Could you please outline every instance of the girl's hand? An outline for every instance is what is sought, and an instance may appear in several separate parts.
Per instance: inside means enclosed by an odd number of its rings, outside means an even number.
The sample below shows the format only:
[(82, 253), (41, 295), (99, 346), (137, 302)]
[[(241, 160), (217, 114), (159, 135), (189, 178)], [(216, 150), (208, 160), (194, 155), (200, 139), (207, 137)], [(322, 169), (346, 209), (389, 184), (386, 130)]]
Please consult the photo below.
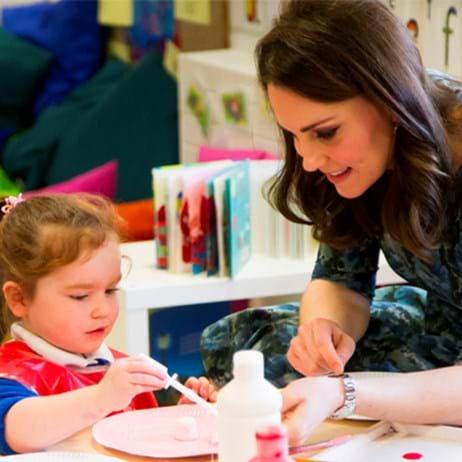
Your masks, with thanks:
[[(194, 377), (190, 377), (185, 383), (184, 385), (191, 389), (198, 395), (204, 399), (210, 402), (216, 402), (217, 396), (217, 392), (216, 388), (207, 378), (203, 377), (198, 378)], [(177, 404), (188, 404), (192, 402), (189, 399), (182, 395), (179, 399)]]
[(344, 387), (341, 378), (315, 377), (309, 377), (296, 380), (281, 390), (283, 401), (282, 411), (283, 415), (283, 424), (287, 427), (290, 445), (301, 445), (306, 441), (312, 431), (323, 421), (342, 405), (344, 401)]
[(355, 349), (355, 341), (348, 335), (340, 329), (336, 323), (330, 320), (321, 318), (317, 318), (299, 326), (298, 333), (291, 341), (287, 356), (288, 361), (297, 371), (306, 376), (313, 376), (322, 375), (331, 372), (338, 374), (343, 372), (344, 366), (353, 354)]
[(108, 413), (126, 408), (137, 394), (148, 391), (158, 390), (164, 387), (166, 383), (167, 377), (165, 370), (148, 359), (141, 356), (134, 356), (120, 359), (114, 362), (107, 371), (104, 377), (98, 385), (100, 404), (103, 404)]

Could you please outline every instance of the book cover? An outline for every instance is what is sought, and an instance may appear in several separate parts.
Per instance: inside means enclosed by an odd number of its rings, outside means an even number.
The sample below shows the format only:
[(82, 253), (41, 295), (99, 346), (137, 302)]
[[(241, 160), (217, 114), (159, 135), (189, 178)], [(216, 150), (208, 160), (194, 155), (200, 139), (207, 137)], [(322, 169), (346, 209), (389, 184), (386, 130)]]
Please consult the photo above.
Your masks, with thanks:
[[(200, 232), (200, 213), (202, 197), (196, 198), (194, 194), (197, 190), (196, 183), (203, 176), (207, 176), (207, 172), (214, 172), (224, 165), (231, 163), (231, 161), (218, 161), (209, 163), (179, 164), (168, 165), (152, 168), (152, 179), (154, 202), (154, 222), (157, 257), (156, 266), (162, 269), (168, 269), (174, 272), (180, 272), (191, 271), (191, 265), (193, 258), (193, 246), (192, 237)], [(203, 195), (201, 189), (199, 195)]]
[(191, 252), (192, 274), (198, 274), (207, 270), (207, 258), (206, 245), (208, 230), (208, 218), (209, 214), (208, 203), (205, 196), (206, 192), (207, 179), (222, 170), (225, 164), (232, 162), (227, 160), (227, 162), (207, 163), (200, 165), (193, 169), (185, 169), (183, 175), (183, 209), (187, 209), (187, 218), (188, 222), (186, 227), (185, 216), (182, 224), (184, 229), (189, 228), (189, 240), (191, 248)]
[(225, 185), (224, 195), (228, 218), (228, 236), (226, 244), (228, 249), (229, 261), (229, 273), (231, 278), (235, 277), (249, 259), (251, 254), (251, 233), (250, 210), (251, 195), (250, 194), (250, 170), (248, 161), (244, 161), (236, 164), (235, 168), (228, 170)]
[(157, 257), (156, 266), (162, 269), (167, 269), (169, 264), (168, 243), (168, 197), (167, 178), (171, 172), (177, 170), (181, 165), (170, 165), (166, 166), (156, 167), (152, 169), (152, 182), (154, 202), (154, 226), (156, 246), (156, 253)]
[[(228, 274), (225, 262), (223, 232), (226, 232), (223, 220), (224, 182), (227, 176), (228, 169), (233, 169), (237, 163), (233, 163), (219, 171), (219, 172), (207, 179), (205, 187), (205, 194), (203, 204), (206, 211), (204, 211), (204, 220), (206, 223), (206, 233), (207, 273), (209, 277), (218, 274), (222, 275)], [(220, 254), (221, 258), (222, 267), (220, 272)]]

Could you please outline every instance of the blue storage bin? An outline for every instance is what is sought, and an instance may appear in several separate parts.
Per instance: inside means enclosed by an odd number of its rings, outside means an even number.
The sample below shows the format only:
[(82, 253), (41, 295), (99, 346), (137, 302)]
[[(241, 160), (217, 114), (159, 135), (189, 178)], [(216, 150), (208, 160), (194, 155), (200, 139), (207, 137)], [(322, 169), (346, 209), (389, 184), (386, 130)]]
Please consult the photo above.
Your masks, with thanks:
[(149, 316), (150, 342), (150, 352), (152, 357), (167, 366), (170, 374), (176, 373), (183, 378), (203, 375), (203, 369), (200, 351), (200, 337), (204, 327), (231, 313), (231, 302), (218, 302), (152, 310)]

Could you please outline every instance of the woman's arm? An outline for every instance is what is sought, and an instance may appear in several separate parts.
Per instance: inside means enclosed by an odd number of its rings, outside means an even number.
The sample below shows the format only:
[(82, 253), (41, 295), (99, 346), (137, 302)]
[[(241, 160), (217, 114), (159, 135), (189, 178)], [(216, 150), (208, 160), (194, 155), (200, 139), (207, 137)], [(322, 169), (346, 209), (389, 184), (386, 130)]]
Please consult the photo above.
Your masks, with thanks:
[(338, 374), (343, 372), (344, 366), (355, 351), (356, 341), (362, 336), (367, 328), (369, 317), (369, 301), (363, 296), (339, 283), (318, 279), (311, 282), (303, 296), (300, 309), (300, 324), (297, 334), (291, 341), (287, 356), (289, 362), (297, 371), (306, 376), (321, 375), (330, 372)]
[(376, 240), (365, 239), (352, 249), (335, 249), (326, 244), (320, 244), (311, 282), (305, 291), (301, 301), (299, 328), (296, 336), (292, 339), (287, 357), (291, 365), (303, 375), (321, 375), (329, 372), (342, 373), (345, 365), (354, 352), (357, 340), (363, 336), (369, 323), (370, 309), (369, 303), (373, 297), (375, 289), (375, 277), (378, 266), (380, 243)]
[[(356, 409), (354, 413), (376, 419), (421, 424), (447, 424), (462, 425), (462, 366), (454, 366), (420, 372), (399, 374), (373, 379), (361, 378), (355, 379)], [(315, 428), (341, 406), (344, 400), (344, 390), (341, 378), (307, 377), (293, 382), (282, 390), (284, 422), (289, 431), (289, 437), (292, 444), (302, 444)]]
[(320, 279), (315, 279), (309, 284), (302, 297), (300, 307), (300, 324), (305, 324), (317, 318), (321, 318), (330, 320), (337, 324), (339, 328), (351, 337), (356, 341), (360, 339), (365, 332), (367, 328), (369, 320), (370, 308), (369, 301), (359, 293), (354, 291), (339, 283)]
[(462, 425), (462, 366), (453, 366), (426, 371), (393, 375), (388, 376), (378, 379), (361, 379), (356, 381), (356, 413), (374, 418), (408, 423), (435, 424), (445, 424)]
[(317, 318), (321, 318), (331, 320), (344, 332), (356, 341), (360, 339), (367, 328), (369, 320), (370, 302), (375, 294), (375, 281), (379, 257), (380, 245), (379, 241), (366, 239), (355, 247), (347, 249), (335, 249), (324, 243), (320, 243), (311, 282), (306, 289), (301, 301), (300, 314), (300, 325), (305, 324)]

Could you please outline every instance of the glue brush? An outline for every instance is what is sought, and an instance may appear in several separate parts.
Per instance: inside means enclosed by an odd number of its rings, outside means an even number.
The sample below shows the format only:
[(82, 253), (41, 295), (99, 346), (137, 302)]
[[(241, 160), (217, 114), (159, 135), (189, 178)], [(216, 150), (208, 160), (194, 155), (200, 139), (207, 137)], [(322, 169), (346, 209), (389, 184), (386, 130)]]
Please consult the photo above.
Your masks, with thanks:
[(167, 367), (162, 364), (154, 359), (144, 354), (141, 354), (142, 357), (148, 360), (157, 366), (163, 368), (167, 376), (167, 381), (164, 387), (166, 389), (170, 386), (185, 396), (190, 400), (200, 406), (208, 412), (216, 416), (218, 413), (215, 407), (211, 404), (202, 398), (191, 389), (185, 386), (179, 382), (176, 378), (176, 374), (169, 376)]
[(318, 452), (322, 450), (346, 443), (348, 441), (352, 438), (352, 435), (342, 435), (329, 440), (299, 446), (289, 447), (289, 454), (292, 455), (304, 453)]
[(216, 416), (218, 413), (216, 408), (211, 404), (202, 398), (198, 395), (191, 389), (185, 386), (176, 380), (176, 373), (172, 376), (168, 376), (167, 383), (164, 388), (171, 386), (189, 399), (205, 409), (212, 414)]

